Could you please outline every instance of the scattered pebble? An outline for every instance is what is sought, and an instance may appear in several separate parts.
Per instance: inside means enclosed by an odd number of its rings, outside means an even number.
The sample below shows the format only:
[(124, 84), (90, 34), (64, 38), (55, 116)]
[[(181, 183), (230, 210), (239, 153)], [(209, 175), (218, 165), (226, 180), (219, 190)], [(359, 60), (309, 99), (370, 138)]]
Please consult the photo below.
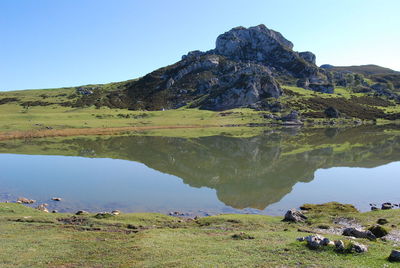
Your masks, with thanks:
[(36, 202), (36, 200), (28, 199), (29, 198), (20, 197), (19, 199), (18, 197), (17, 203), (30, 204), (32, 204)]
[(121, 213), (121, 211), (117, 210), (115, 210), (110, 213), (113, 215), (120, 215)]
[(80, 210), (76, 212), (75, 215), (84, 215), (89, 214), (89, 212), (82, 210)]
[(41, 211), (46, 212), (48, 213), (49, 211), (47, 208), (48, 204), (44, 203), (45, 204), (42, 204), (35, 208)]

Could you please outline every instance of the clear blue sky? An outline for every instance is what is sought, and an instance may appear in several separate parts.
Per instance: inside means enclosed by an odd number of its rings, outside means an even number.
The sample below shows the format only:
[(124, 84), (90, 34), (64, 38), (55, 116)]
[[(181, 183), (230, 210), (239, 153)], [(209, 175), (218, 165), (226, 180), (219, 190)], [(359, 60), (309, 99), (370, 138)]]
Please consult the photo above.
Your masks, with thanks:
[(317, 54), (317, 64), (354, 65), (374, 63), (400, 71), (400, 0), (394, 0), (253, 0), (240, 1), (230, 0), (149, 0), (143, 1), (125, 0), (0, 0), (0, 90), (9, 90), (39, 88), (47, 88), (127, 80), (141, 76), (155, 69), (178, 61), (182, 55), (192, 50), (206, 50), (214, 48), (216, 36), (236, 26), (251, 26), (261, 24), (278, 31), (293, 42), (297, 51), (309, 50)]

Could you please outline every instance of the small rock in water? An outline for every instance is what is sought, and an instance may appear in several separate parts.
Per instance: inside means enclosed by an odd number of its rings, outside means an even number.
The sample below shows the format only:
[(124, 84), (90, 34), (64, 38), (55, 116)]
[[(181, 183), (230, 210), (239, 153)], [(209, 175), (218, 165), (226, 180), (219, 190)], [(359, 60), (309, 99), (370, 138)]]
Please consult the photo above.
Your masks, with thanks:
[(58, 213), (58, 211), (56, 210), (52, 210), (52, 213)]
[(304, 214), (299, 211), (295, 209), (291, 209), (287, 211), (284, 217), (284, 220), (282, 221), (297, 222), (304, 222), (307, 218)]
[(388, 261), (396, 262), (400, 262), (400, 250), (392, 250), (392, 251), (388, 259), (390, 260)]
[(23, 197), (19, 197), (21, 198), (18, 198), (17, 203), (30, 204), (37, 202), (35, 201), (37, 200), (28, 199)]
[(84, 215), (89, 214), (89, 212), (82, 210), (80, 210), (76, 212), (75, 215)]
[(185, 216), (183, 215), (185, 214), (180, 212), (176, 211), (174, 212), (170, 212), (169, 215), (172, 216)]
[(375, 211), (380, 209), (379, 208), (375, 206), (372, 206), (371, 209), (371, 211)]
[(52, 198), (51, 199), (51, 200), (55, 201), (59, 201), (63, 200), (59, 197), (54, 197)]
[(113, 215), (120, 215), (121, 213), (122, 212), (118, 210), (114, 210), (110, 213)]
[(37, 207), (35, 208), (41, 211), (46, 212), (48, 213), (49, 211), (47, 208), (48, 204), (42, 204)]
[(346, 228), (345, 230), (344, 228), (342, 235), (347, 236), (349, 236), (357, 238), (366, 238), (370, 240), (376, 240), (376, 236), (370, 231), (369, 230), (367, 231), (357, 228)]
[(388, 203), (383, 203), (381, 209), (384, 210), (388, 210), (393, 208), (393, 205), (391, 203), (387, 202)]

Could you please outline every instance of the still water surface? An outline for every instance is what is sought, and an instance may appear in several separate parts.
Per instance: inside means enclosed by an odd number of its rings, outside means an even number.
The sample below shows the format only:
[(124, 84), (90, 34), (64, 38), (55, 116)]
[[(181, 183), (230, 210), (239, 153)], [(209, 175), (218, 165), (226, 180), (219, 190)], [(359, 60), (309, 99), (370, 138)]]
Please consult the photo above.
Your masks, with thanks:
[[(0, 201), (14, 201), (21, 196), (48, 203), (51, 209), (71, 212), (81, 209), (92, 211), (106, 211), (117, 209), (127, 212), (163, 212), (179, 211), (194, 215), (201, 215), (221, 213), (254, 213), (279, 215), (289, 208), (298, 207), (305, 203), (320, 203), (334, 201), (353, 204), (362, 210), (369, 210), (369, 203), (400, 202), (400, 131), (396, 128), (367, 127), (344, 129), (317, 129), (313, 130), (285, 129), (269, 131), (255, 137), (238, 138), (226, 136), (217, 136), (187, 139), (183, 138), (132, 136), (54, 138), (26, 141), (4, 141), (0, 143)], [(63, 197), (63, 202), (50, 201), (51, 197)]]

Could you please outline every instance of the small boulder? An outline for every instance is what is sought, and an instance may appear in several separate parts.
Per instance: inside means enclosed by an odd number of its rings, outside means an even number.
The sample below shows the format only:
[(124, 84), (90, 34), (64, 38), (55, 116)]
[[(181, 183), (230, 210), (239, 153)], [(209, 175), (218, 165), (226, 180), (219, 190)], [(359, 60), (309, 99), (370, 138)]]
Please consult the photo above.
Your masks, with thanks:
[(383, 227), (379, 225), (375, 225), (375, 226), (370, 227), (368, 230), (372, 232), (377, 238), (380, 238), (386, 236), (388, 233), (388, 231)]
[(20, 197), (19, 199), (18, 197), (17, 203), (28, 204), (32, 204), (36, 202), (36, 200), (28, 199), (29, 198)]
[(121, 211), (117, 210), (115, 210), (110, 213), (113, 215), (120, 215), (121, 213)]
[(284, 217), (284, 220), (282, 221), (297, 222), (303, 222), (308, 219), (307, 218), (304, 214), (299, 211), (295, 209), (291, 209), (287, 211)]
[(54, 197), (52, 198), (51, 199), (51, 200), (55, 201), (59, 201), (63, 200), (59, 197)]
[(344, 251), (345, 247), (345, 245), (343, 241), (341, 240), (336, 240), (338, 241), (334, 241), (334, 244), (337, 250), (340, 251)]
[(76, 212), (75, 215), (85, 215), (89, 214), (89, 212), (82, 210), (80, 210)]
[(338, 118), (340, 117), (340, 113), (336, 108), (332, 107), (327, 107), (329, 108), (326, 108), (324, 112), (327, 117), (330, 118)]
[(400, 262), (400, 250), (392, 250), (392, 251), (388, 259), (390, 260), (388, 261), (395, 262)]
[(295, 122), (299, 121), (299, 115), (298, 111), (294, 111), (296, 110), (292, 111), (288, 114), (280, 118), (281, 120), (286, 122), (287, 121), (291, 121)]
[(321, 245), (324, 246), (334, 245), (334, 242), (327, 238), (324, 238), (323, 240), (322, 238)]
[(387, 202), (388, 203), (383, 203), (381, 209), (384, 210), (388, 210), (393, 208), (393, 205), (392, 204)]
[(41, 211), (46, 212), (48, 213), (49, 211), (47, 208), (48, 204), (42, 204), (37, 207), (35, 208)]
[(370, 240), (376, 240), (376, 237), (371, 231), (367, 230), (367, 231), (357, 228), (346, 228), (345, 230), (344, 228), (342, 235), (347, 236), (349, 236), (357, 238), (366, 238)]
[(368, 251), (368, 247), (362, 244), (353, 242), (352, 246), (351, 247), (351, 251), (353, 251), (357, 253), (363, 253)]
[(379, 208), (375, 206), (371, 206), (371, 211), (375, 211), (379, 210)]

